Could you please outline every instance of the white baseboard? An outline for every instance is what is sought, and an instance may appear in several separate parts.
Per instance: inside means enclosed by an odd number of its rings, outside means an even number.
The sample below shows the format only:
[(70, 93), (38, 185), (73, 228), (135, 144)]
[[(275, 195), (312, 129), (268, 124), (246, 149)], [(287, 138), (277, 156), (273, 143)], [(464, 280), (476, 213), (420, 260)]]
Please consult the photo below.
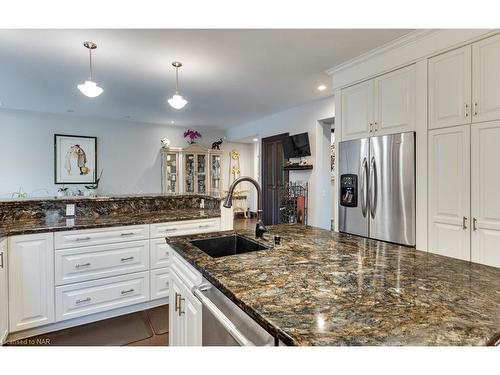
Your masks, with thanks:
[(159, 306), (168, 304), (168, 297), (161, 299), (150, 301), (135, 305), (120, 308), (69, 320), (46, 325), (44, 326), (33, 328), (18, 332), (13, 333), (9, 335), (0, 342), (1, 345), (11, 342), (38, 335), (56, 331), (81, 325), (119, 316)]

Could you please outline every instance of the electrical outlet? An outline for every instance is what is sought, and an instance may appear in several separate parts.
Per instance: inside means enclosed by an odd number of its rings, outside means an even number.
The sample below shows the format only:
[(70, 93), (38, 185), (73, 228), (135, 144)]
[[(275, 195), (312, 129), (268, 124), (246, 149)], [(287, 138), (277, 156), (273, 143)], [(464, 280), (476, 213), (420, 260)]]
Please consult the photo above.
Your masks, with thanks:
[(66, 216), (75, 216), (75, 204), (67, 204), (66, 207)]

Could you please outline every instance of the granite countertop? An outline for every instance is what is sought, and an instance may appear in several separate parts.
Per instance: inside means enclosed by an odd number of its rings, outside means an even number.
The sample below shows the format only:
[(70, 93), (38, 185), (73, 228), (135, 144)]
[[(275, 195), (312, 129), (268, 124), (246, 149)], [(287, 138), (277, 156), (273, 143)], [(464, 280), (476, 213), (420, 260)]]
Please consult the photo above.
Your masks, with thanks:
[(267, 250), (213, 259), (191, 244), (188, 240), (236, 232), (253, 238), (253, 230), (232, 231), (200, 235), (167, 238), (173, 249), (203, 274), (205, 278), (218, 288), (270, 333), (288, 345), (490, 345), (498, 342), (500, 330), (500, 269), (449, 258), (383, 242), (297, 225), (280, 225), (271, 227), (265, 237), (269, 239), (278, 233), (283, 243)]
[(166, 211), (157, 211), (146, 214), (132, 215), (126, 215), (120, 214), (113, 216), (88, 216), (76, 217), (73, 222), (65, 218), (52, 222), (43, 219), (23, 220), (7, 223), (0, 223), (0, 238), (7, 236), (48, 232), (83, 229), (87, 229), (107, 227), (131, 225), (147, 224), (167, 222), (211, 218), (221, 217), (220, 208), (211, 209), (179, 208)]

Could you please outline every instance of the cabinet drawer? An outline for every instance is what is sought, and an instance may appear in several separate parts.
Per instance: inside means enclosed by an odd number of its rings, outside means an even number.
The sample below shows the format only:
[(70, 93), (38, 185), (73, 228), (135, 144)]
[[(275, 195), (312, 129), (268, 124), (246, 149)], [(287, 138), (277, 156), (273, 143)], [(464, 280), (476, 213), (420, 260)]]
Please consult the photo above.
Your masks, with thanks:
[(149, 240), (139, 241), (125, 242), (113, 244), (57, 250), (55, 253), (55, 279), (56, 285), (60, 285), (119, 275), (141, 271), (145, 271), (149, 269)]
[(176, 236), (200, 233), (211, 232), (220, 230), (220, 218), (214, 218), (212, 219), (205, 219), (185, 221), (154, 224), (151, 225), (151, 238), (157, 238), (169, 236)]
[(199, 272), (179, 255), (175, 250), (171, 250), (171, 263), (170, 268), (171, 272), (175, 272), (179, 276), (183, 282), (189, 289), (196, 285), (200, 284), (202, 281), (202, 276), (200, 272)]
[(127, 275), (114, 277), (93, 281), (56, 287), (55, 291), (56, 297), (56, 321), (61, 321), (126, 306), (149, 301), (149, 271)]
[(145, 240), (149, 238), (149, 225), (135, 225), (133, 226), (128, 226), (83, 230), (59, 232), (55, 233), (55, 248), (59, 249), (113, 243), (128, 241)]
[(164, 268), (162, 269), (150, 270), (151, 300), (169, 297), (169, 268)]
[(165, 238), (154, 239), (150, 240), (150, 268), (153, 269), (168, 267), (170, 262), (169, 258), (171, 249), (169, 245), (166, 242)]

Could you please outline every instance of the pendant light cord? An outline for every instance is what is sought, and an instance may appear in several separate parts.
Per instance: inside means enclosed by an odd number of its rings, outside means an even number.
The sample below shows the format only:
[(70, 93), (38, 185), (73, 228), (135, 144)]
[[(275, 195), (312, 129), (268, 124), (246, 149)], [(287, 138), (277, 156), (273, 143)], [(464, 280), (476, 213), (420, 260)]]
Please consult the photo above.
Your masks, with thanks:
[(89, 48), (89, 52), (90, 66), (90, 81), (93, 81), (93, 77), (92, 72), (93, 68), (92, 63), (92, 49)]
[(179, 92), (178, 87), (178, 67), (176, 67), (176, 94), (180, 93)]

